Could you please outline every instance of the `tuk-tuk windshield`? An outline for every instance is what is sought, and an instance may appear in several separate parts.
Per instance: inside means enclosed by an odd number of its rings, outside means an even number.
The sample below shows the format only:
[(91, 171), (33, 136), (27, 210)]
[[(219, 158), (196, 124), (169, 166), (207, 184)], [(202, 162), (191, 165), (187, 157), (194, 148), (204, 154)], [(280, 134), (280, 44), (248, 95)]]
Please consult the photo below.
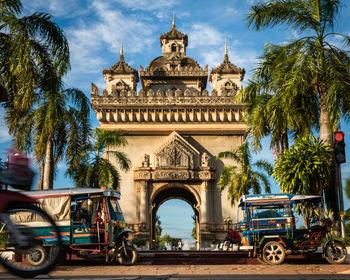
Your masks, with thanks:
[(125, 221), (123, 215), (123, 214), (120, 207), (117, 199), (110, 198), (108, 205), (109, 204), (111, 219), (117, 221)]
[(273, 218), (280, 218), (289, 217), (293, 216), (292, 212), (291, 205), (272, 205), (274, 206), (254, 207), (253, 208), (253, 213), (252, 218), (254, 219)]

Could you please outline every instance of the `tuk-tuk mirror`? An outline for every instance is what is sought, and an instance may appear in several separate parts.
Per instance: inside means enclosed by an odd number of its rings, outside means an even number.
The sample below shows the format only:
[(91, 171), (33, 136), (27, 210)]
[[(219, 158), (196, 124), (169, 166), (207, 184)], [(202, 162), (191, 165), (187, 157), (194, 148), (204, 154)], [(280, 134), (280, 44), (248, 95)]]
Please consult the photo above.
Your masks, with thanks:
[(89, 214), (91, 211), (91, 207), (93, 203), (94, 202), (90, 199), (88, 199), (88, 210)]

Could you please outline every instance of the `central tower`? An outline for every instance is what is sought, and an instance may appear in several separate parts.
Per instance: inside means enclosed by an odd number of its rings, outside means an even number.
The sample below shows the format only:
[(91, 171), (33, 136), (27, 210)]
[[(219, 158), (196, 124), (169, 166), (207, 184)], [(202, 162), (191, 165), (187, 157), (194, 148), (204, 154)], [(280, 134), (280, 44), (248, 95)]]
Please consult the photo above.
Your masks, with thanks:
[[(242, 144), (247, 128), (243, 120), (243, 105), (236, 103), (233, 98), (242, 88), (242, 82), (245, 71), (229, 61), (226, 44), (223, 62), (209, 73), (209, 79), (212, 90), (210, 94), (206, 88), (208, 79), (208, 66), (203, 68), (192, 58), (186, 55), (188, 36), (177, 30), (174, 19), (170, 31), (159, 36), (162, 55), (152, 60), (146, 68), (140, 66), (139, 73), (125, 62), (122, 47), (119, 61), (110, 68), (102, 70), (107, 84), (101, 95), (96, 85), (92, 84), (91, 99), (92, 105), (102, 129), (123, 129), (129, 144), (123, 150), (132, 161), (132, 170), (121, 175), (121, 199), (120, 203), (126, 218), (126, 222), (136, 231), (136, 237), (146, 239), (151, 247), (154, 237), (154, 226), (156, 212), (161, 204), (172, 198), (182, 199), (191, 205), (196, 217), (197, 239), (197, 248), (206, 247), (212, 239), (222, 239), (228, 229), (223, 220), (228, 216), (234, 220), (236, 212), (232, 207), (224, 191), (221, 195), (216, 187), (217, 181), (223, 169), (223, 162), (216, 159), (216, 155), (220, 152), (232, 149)], [(142, 89), (137, 93), (137, 83), (140, 77)], [(110, 158), (111, 162), (116, 163), (114, 158)]]

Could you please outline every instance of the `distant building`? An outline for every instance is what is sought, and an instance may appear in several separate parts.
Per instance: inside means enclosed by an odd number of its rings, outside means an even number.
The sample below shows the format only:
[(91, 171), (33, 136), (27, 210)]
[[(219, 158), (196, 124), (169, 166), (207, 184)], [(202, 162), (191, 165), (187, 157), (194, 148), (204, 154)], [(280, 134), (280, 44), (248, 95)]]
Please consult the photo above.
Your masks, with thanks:
[[(243, 120), (243, 105), (234, 102), (233, 97), (241, 90), (245, 71), (229, 61), (226, 44), (223, 62), (217, 67), (210, 71), (209, 78), (211, 93), (206, 89), (208, 74), (208, 66), (202, 67), (192, 58), (185, 55), (189, 37), (177, 30), (174, 19), (170, 32), (160, 35), (162, 55), (152, 60), (146, 68), (140, 67), (139, 72), (128, 65), (121, 50), (119, 61), (110, 68), (102, 70), (107, 84), (101, 94), (98, 88), (92, 83), (91, 96), (92, 105), (102, 129), (120, 129), (124, 131), (129, 145), (123, 150), (132, 161), (132, 170), (121, 175), (121, 205), (127, 222), (136, 232), (137, 237), (146, 239), (151, 245), (155, 235), (154, 224), (156, 213), (160, 205), (166, 201), (175, 198), (184, 200), (192, 206), (196, 217), (197, 229), (197, 247), (207, 247), (210, 240), (224, 238), (227, 229), (223, 219), (228, 216), (234, 219), (237, 211), (232, 208), (225, 192), (221, 194), (216, 187), (217, 181), (223, 169), (223, 162), (216, 159), (218, 152), (229, 150), (242, 144), (248, 128)], [(140, 79), (142, 87), (137, 93), (137, 84)], [(115, 158), (109, 159), (115, 163)]]

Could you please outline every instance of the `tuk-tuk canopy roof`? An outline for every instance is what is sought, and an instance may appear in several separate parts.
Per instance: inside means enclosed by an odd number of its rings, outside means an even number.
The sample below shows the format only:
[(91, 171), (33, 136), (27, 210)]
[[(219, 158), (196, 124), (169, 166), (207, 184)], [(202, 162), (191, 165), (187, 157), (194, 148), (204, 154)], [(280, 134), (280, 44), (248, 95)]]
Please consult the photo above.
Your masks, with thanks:
[(322, 198), (321, 196), (311, 195), (288, 194), (256, 194), (252, 195), (244, 195), (240, 198), (239, 205), (237, 206), (241, 207), (257, 205), (287, 204), (291, 204), (302, 203), (306, 201), (320, 202)]
[(63, 189), (45, 190), (38, 190), (22, 192), (23, 194), (34, 197), (39, 198), (51, 197), (66, 196), (77, 196), (81, 195), (85, 196), (96, 195), (100, 194), (104, 196), (113, 197), (119, 199), (120, 197), (120, 193), (110, 190), (103, 189), (89, 188), (61, 188)]

